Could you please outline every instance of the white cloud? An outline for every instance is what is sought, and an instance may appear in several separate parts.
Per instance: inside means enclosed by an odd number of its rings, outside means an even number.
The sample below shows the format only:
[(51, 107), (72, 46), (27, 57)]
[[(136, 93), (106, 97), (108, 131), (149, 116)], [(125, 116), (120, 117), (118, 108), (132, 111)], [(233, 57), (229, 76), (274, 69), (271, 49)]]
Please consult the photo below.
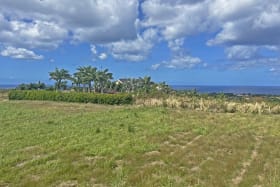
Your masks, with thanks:
[(204, 66), (206, 65), (201, 63), (204, 62), (199, 58), (197, 57), (193, 57), (189, 55), (177, 55), (179, 56), (175, 56), (169, 61), (164, 61), (160, 63), (152, 65), (151, 68), (151, 69), (156, 70), (160, 67), (163, 67), (173, 69), (189, 69), (194, 68), (194, 67), (199, 65), (202, 64), (202, 66)]
[(93, 61), (96, 61), (98, 59), (103, 60), (107, 59), (107, 54), (103, 52), (101, 53), (99, 53), (96, 46), (92, 44), (90, 46), (90, 50), (93, 55)]
[(146, 59), (146, 56), (145, 56), (141, 54), (129, 54), (126, 53), (122, 54), (112, 54), (114, 58), (119, 59), (117, 60), (122, 60), (130, 62), (137, 62), (142, 61)]
[(203, 32), (207, 31), (211, 31), (213, 28), (211, 23), (208, 19), (209, 10), (208, 7), (209, 1), (207, 0), (193, 1), (195, 0), (179, 0), (175, 1), (161, 0), (146, 0), (142, 5), (142, 9), (145, 15), (146, 15), (144, 19), (141, 23), (141, 27), (148, 28), (152, 27), (157, 29), (161, 38), (166, 41), (169, 48), (174, 56), (172, 60), (166, 63), (165, 67), (173, 68), (189, 68), (194, 59), (190, 56), (182, 55), (185, 51), (184, 46), (185, 39), (190, 36)]
[(152, 70), (156, 70), (162, 65), (159, 63), (157, 64), (153, 64), (151, 67)]
[(104, 60), (107, 58), (107, 54), (106, 53), (102, 53), (99, 55), (99, 59)]
[(208, 9), (207, 6), (207, 1), (199, 1), (199, 3), (194, 3), (194, 1), (177, 1), (155, 0), (147, 0), (142, 4), (142, 8), (145, 15), (146, 15), (145, 19), (142, 24), (145, 27), (157, 27), (166, 40), (170, 40), (185, 37), (191, 35), (195, 33), (204, 31), (208, 29), (210, 25), (208, 25), (207, 20)]
[(245, 60), (238, 61), (228, 64), (228, 67), (229, 69), (240, 70), (251, 68), (255, 68), (266, 67), (271, 68), (277, 70), (275, 69), (280, 69), (280, 59), (278, 58), (266, 57), (268, 58), (261, 58)]
[(138, 0), (129, 0), (124, 3), (120, 0), (85, 0), (81, 1), (71, 0), (63, 0), (59, 1), (55, 0), (45, 0), (41, 1), (37, 0), (27, 0), (23, 1), (17, 0), (12, 1), (8, 0), (1, 0), (0, 13), (0, 43), (7, 45), (12, 45), (17, 47), (32, 48), (38, 48), (43, 49), (48, 48), (56, 48), (64, 41), (69, 39), (78, 42), (84, 42), (100, 44), (115, 42), (121, 40), (131, 40), (137, 37), (135, 24), (138, 14)]
[(97, 50), (95, 45), (90, 45), (90, 49), (91, 51), (94, 55), (98, 54)]
[(221, 31), (211, 40), (209, 40), (208, 44), (211, 45), (223, 44), (228, 45), (257, 45), (261, 46), (266, 45), (280, 45), (280, 40), (279, 36), (280, 30), (280, 1), (276, 0), (266, 1), (255, 0), (233, 1), (229, 3), (231, 1), (221, 0), (215, 0), (217, 6), (212, 6), (214, 13), (215, 11), (220, 15), (216, 16), (223, 21), (220, 24)]
[[(250, 64), (254, 60), (263, 64), (259, 59), (267, 58), (259, 55), (259, 50), (263, 48), (272, 51), (279, 51), (280, 41), (280, 0), (274, 0), (267, 1), (259, 0), (154, 0), (129, 0), (125, 1), (119, 0), (85, 0), (81, 1), (71, 0), (12, 0), (1, 0), (0, 13), (0, 45), (5, 47), (12, 46), (16, 49), (34, 50), (39, 49), (55, 49), (64, 42), (81, 42), (92, 44), (89, 48), (96, 59), (106, 59), (109, 55), (119, 60), (132, 61), (143, 61), (147, 58), (156, 44), (160, 41), (167, 44), (173, 55), (173, 59), (154, 67), (158, 68), (162, 66), (172, 68), (188, 68), (200, 63), (200, 58), (187, 55), (181, 55), (184, 50), (184, 43), (189, 37), (203, 33), (210, 33), (215, 35), (206, 43), (211, 46), (218, 45), (225, 47), (226, 56), (228, 60), (246, 63)], [(139, 7), (144, 16), (140, 16)], [(98, 51), (102, 48), (102, 54)]]
[(182, 48), (184, 43), (184, 39), (182, 38), (177, 39), (168, 41), (168, 46), (171, 50), (177, 52), (175, 51), (180, 51)]
[(237, 20), (249, 16), (256, 11), (258, 11), (258, 7), (255, 6), (258, 4), (263, 0), (213, 0), (209, 5), (209, 12), (210, 16), (217, 20), (215, 21), (220, 21)]
[(137, 36), (137, 39), (133, 40), (124, 40), (116, 42), (114, 42), (105, 46), (106, 47), (107, 47), (112, 54), (116, 59), (130, 61), (141, 61), (145, 59), (147, 59), (146, 58), (153, 47), (156, 39), (157, 39), (157, 34), (156, 30), (152, 29), (145, 30), (142, 34)]
[(168, 62), (169, 61), (162, 63), (166, 66), (165, 67), (169, 68), (178, 69), (188, 69), (192, 68), (197, 65), (201, 63), (202, 63), (202, 61), (201, 59), (197, 57), (187, 56), (177, 56), (172, 59), (172, 60)]
[(226, 49), (227, 58), (231, 60), (247, 60), (260, 57), (259, 56), (258, 51), (258, 47), (254, 46), (243, 46), (238, 45), (234, 46), (227, 48)]
[(278, 55), (277, 54), (278, 48), (274, 46), (245, 46), (235, 45), (237, 46), (232, 46), (225, 49), (226, 56), (229, 61), (224, 65), (220, 65), (226, 69), (230, 69), (239, 70), (243, 69), (256, 68), (265, 67), (270, 68), (270, 72), (273, 72), (273, 69), (277, 70), (280, 69), (280, 59)]
[(44, 57), (42, 55), (38, 55), (36, 54), (32, 51), (22, 48), (7, 47), (6, 49), (5, 47), (5, 49), (1, 51), (1, 55), (7, 57), (9, 57), (17, 59), (21, 59), (36, 60), (42, 60)]
[[(5, 27), (0, 30), (0, 43), (8, 46), (12, 45), (17, 47), (32, 48), (48, 49), (52, 48), (56, 48), (62, 43), (64, 39), (67, 35), (67, 30), (63, 29), (54, 23), (36, 20), (31, 22), (15, 21), (9, 21), (5, 20), (2, 15), (2, 20), (4, 23)], [(0, 18), (1, 21), (1, 15)]]

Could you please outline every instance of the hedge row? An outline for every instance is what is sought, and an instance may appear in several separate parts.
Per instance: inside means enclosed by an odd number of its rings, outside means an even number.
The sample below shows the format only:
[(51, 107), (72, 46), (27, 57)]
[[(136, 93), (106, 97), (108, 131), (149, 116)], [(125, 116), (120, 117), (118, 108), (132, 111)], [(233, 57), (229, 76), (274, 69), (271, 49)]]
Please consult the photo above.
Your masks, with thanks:
[(131, 95), (127, 94), (103, 94), (89, 93), (69, 92), (65, 92), (43, 91), (29, 91), (13, 90), (9, 92), (9, 99), (12, 100), (36, 100), (57, 101), (69, 102), (90, 103), (105, 104), (116, 105), (127, 104), (131, 104), (133, 103), (133, 99)]

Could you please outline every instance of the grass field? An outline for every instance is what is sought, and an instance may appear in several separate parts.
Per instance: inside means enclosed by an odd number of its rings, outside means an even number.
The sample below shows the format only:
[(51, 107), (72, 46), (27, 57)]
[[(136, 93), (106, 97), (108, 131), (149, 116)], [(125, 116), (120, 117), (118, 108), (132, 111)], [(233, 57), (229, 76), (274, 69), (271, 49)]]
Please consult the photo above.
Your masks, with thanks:
[(28, 101), (7, 101), (2, 94), (0, 100), (0, 186), (113, 186), (205, 186), (209, 187), (231, 186), (280, 187), (280, 115), (239, 114), (202, 112), (154, 107), (116, 106)]

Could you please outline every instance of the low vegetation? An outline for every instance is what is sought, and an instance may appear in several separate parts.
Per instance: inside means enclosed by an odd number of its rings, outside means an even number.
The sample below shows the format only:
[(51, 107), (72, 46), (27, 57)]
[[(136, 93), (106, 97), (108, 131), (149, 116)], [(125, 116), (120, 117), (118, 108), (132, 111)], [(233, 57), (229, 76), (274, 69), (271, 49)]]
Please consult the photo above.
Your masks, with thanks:
[(10, 101), (3, 99), (0, 104), (0, 186), (140, 186), (205, 186), (209, 187), (226, 186), (251, 186), (276, 187), (280, 186), (280, 136), (279, 115), (264, 115), (228, 113), (218, 113), (189, 110), (178, 108), (150, 107), (120, 106), (52, 102), (46, 101)]
[(234, 95), (226, 96), (222, 94), (216, 94), (212, 95), (204, 94), (190, 94), (189, 92), (185, 92), (185, 94), (175, 92), (168, 94), (163, 93), (158, 91), (150, 94), (141, 94), (133, 93), (135, 94), (121, 93), (108, 94), (94, 93), (70, 92), (40, 91), (35, 90), (31, 91), (17, 90), (11, 90), (9, 93), (9, 100), (39, 100), (54, 101), (73, 102), (86, 103), (109, 104), (113, 105), (128, 104), (134, 104), (138, 106), (152, 106), (174, 108), (179, 108), (189, 110), (225, 113), (242, 113), (265, 114), (280, 114), (280, 98), (276, 96), (244, 96), (246, 95), (238, 96)]
[(100, 94), (94, 93), (87, 94), (89, 93), (65, 92), (43, 91), (29, 91), (15, 90), (11, 90), (8, 95), (10, 100), (36, 100), (55, 101), (72, 102), (87, 103), (108, 104), (113, 105), (128, 104), (132, 104), (133, 100), (132, 96), (128, 94)]
[(244, 95), (238, 96), (234, 95), (226, 96), (222, 94), (214, 94), (210, 95), (206, 94), (199, 94), (191, 95), (186, 92), (186, 94), (172, 94), (154, 95), (156, 96), (148, 95), (140, 96), (136, 97), (135, 102), (136, 105), (149, 106), (156, 106), (174, 108), (180, 108), (190, 110), (203, 111), (223, 113), (243, 113), (266, 114), (280, 114), (280, 98), (277, 96), (248, 96)]

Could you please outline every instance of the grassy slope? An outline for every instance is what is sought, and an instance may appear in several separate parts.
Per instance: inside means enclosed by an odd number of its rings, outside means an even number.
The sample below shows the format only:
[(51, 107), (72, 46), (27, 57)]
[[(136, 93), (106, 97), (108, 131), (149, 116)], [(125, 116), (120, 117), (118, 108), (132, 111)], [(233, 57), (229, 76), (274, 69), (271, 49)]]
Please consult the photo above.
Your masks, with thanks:
[(73, 104), (46, 102), (19, 101), (19, 102), (0, 101), (0, 186), (48, 186), (52, 185), (69, 186), (174, 186), (251, 186), (255, 185), (268, 186), (280, 186), (280, 115), (220, 114), (199, 112), (160, 108), (115, 107), (86, 104)]

